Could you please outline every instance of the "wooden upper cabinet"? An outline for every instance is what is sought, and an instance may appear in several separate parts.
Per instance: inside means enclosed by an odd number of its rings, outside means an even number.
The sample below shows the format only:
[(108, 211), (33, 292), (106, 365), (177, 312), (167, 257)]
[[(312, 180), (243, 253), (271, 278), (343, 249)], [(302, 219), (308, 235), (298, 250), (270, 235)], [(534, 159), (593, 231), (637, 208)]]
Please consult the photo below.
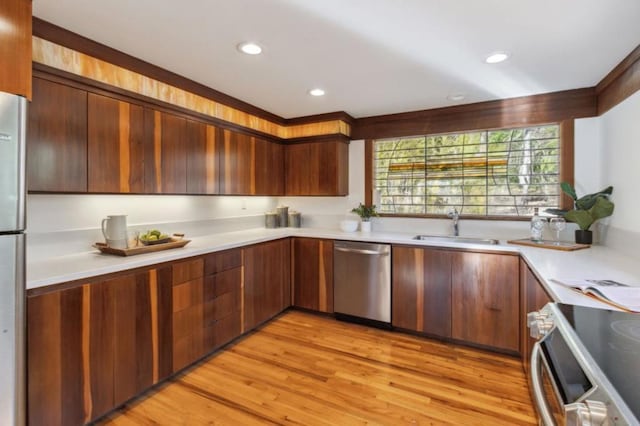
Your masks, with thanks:
[(444, 250), (413, 247), (393, 246), (392, 257), (392, 326), (443, 337), (451, 337), (451, 280), (452, 252)]
[(285, 146), (285, 169), (286, 173), (285, 184), (285, 195), (348, 195), (348, 144), (344, 141), (296, 143)]
[(32, 96), (32, 0), (1, 0), (0, 5), (0, 18), (3, 28), (0, 32), (0, 91), (24, 96), (31, 100)]
[(452, 338), (519, 353), (520, 311), (519, 256), (510, 255), (483, 253), (455, 252), (452, 259)]
[(187, 194), (187, 157), (186, 138), (187, 120), (182, 117), (148, 108), (144, 108), (145, 156), (144, 168), (145, 172), (145, 193), (152, 194)]
[(294, 306), (316, 311), (332, 313), (333, 309), (333, 241), (329, 240), (309, 238), (292, 238), (292, 273), (293, 299)]
[(255, 173), (255, 195), (284, 195), (284, 145), (277, 143), (261, 139), (255, 139), (255, 161), (254, 165)]
[(241, 133), (228, 130), (222, 130), (222, 141), (220, 145), (220, 193), (228, 195), (283, 195), (284, 175), (283, 167), (284, 163), (282, 145)]
[(27, 150), (27, 162), (28, 190), (33, 191), (58, 192), (87, 192), (87, 92), (58, 83), (34, 77), (33, 84), (33, 100), (28, 109)]
[(99, 95), (88, 93), (88, 191), (95, 193), (144, 193), (144, 143), (143, 110), (141, 106)]
[(190, 194), (219, 194), (219, 181), (218, 174), (219, 170), (218, 155), (218, 147), (220, 135), (220, 130), (213, 126), (198, 122), (187, 120), (186, 127), (187, 181), (187, 192)]

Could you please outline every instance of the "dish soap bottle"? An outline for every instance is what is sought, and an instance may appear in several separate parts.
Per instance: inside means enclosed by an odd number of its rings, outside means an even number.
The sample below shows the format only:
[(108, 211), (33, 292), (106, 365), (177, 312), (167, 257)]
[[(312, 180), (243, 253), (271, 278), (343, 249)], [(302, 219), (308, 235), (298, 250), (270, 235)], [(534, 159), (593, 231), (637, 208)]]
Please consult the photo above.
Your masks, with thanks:
[(534, 214), (531, 219), (530, 228), (530, 236), (532, 241), (538, 242), (543, 240), (542, 237), (544, 227), (546, 220), (545, 218), (539, 215), (539, 210), (538, 207), (534, 208)]

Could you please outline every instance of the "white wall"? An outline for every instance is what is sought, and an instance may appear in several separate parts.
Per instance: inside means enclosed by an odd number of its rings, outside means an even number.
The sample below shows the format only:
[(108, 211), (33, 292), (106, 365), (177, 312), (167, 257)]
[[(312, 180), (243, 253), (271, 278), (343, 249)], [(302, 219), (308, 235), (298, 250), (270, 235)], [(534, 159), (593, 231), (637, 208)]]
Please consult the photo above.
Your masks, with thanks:
[(598, 222), (595, 230), (601, 234), (599, 240), (603, 244), (640, 258), (640, 222), (637, 218), (640, 210), (640, 199), (637, 195), (640, 181), (640, 118), (640, 91), (636, 93), (601, 116), (595, 118), (576, 120), (576, 187), (579, 195), (597, 191), (609, 185), (615, 187), (611, 198), (615, 205), (615, 210), (612, 216)]
[(126, 195), (46, 195), (30, 194), (28, 198), (27, 228), (29, 233), (50, 232), (93, 229), (99, 227), (102, 218), (114, 214), (128, 214), (128, 225), (137, 226), (152, 224), (199, 221), (242, 216), (256, 216), (275, 208), (276, 202), (275, 198), (269, 197), (192, 196), (142, 195), (138, 196)]
[(640, 222), (637, 217), (640, 210), (640, 197), (638, 197), (640, 180), (640, 91), (606, 113), (601, 118), (601, 137), (603, 149), (602, 155), (603, 173), (607, 185), (614, 185), (614, 192), (612, 198), (616, 205), (615, 213), (611, 218), (610, 226), (623, 230), (635, 232), (640, 232)]
[(575, 120), (575, 153), (574, 158), (575, 176), (575, 187), (578, 194), (592, 193), (606, 187), (607, 185), (603, 176), (603, 165), (601, 159), (603, 155), (603, 151), (601, 129), (601, 121), (600, 117), (595, 117)]

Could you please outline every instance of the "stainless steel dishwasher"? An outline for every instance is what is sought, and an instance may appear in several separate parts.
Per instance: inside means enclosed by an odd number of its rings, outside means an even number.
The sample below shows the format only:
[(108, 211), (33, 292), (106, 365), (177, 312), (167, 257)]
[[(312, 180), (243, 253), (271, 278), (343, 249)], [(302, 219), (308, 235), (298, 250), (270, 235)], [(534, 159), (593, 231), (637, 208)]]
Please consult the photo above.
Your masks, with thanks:
[(391, 246), (386, 244), (379, 244), (356, 242), (334, 241), (334, 311), (337, 318), (356, 321), (363, 319), (383, 323), (378, 325), (390, 325), (391, 319)]

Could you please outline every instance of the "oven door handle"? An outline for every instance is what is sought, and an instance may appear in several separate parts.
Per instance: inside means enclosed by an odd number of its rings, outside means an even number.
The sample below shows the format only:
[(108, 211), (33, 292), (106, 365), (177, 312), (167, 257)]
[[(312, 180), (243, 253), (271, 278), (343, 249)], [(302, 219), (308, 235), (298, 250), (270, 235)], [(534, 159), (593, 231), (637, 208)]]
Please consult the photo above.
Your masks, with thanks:
[(530, 370), (534, 402), (540, 415), (542, 425), (547, 426), (555, 426), (555, 422), (552, 415), (550, 408), (545, 398), (543, 389), (542, 378), (542, 356), (543, 356), (540, 343), (536, 342), (533, 347), (531, 357)]

